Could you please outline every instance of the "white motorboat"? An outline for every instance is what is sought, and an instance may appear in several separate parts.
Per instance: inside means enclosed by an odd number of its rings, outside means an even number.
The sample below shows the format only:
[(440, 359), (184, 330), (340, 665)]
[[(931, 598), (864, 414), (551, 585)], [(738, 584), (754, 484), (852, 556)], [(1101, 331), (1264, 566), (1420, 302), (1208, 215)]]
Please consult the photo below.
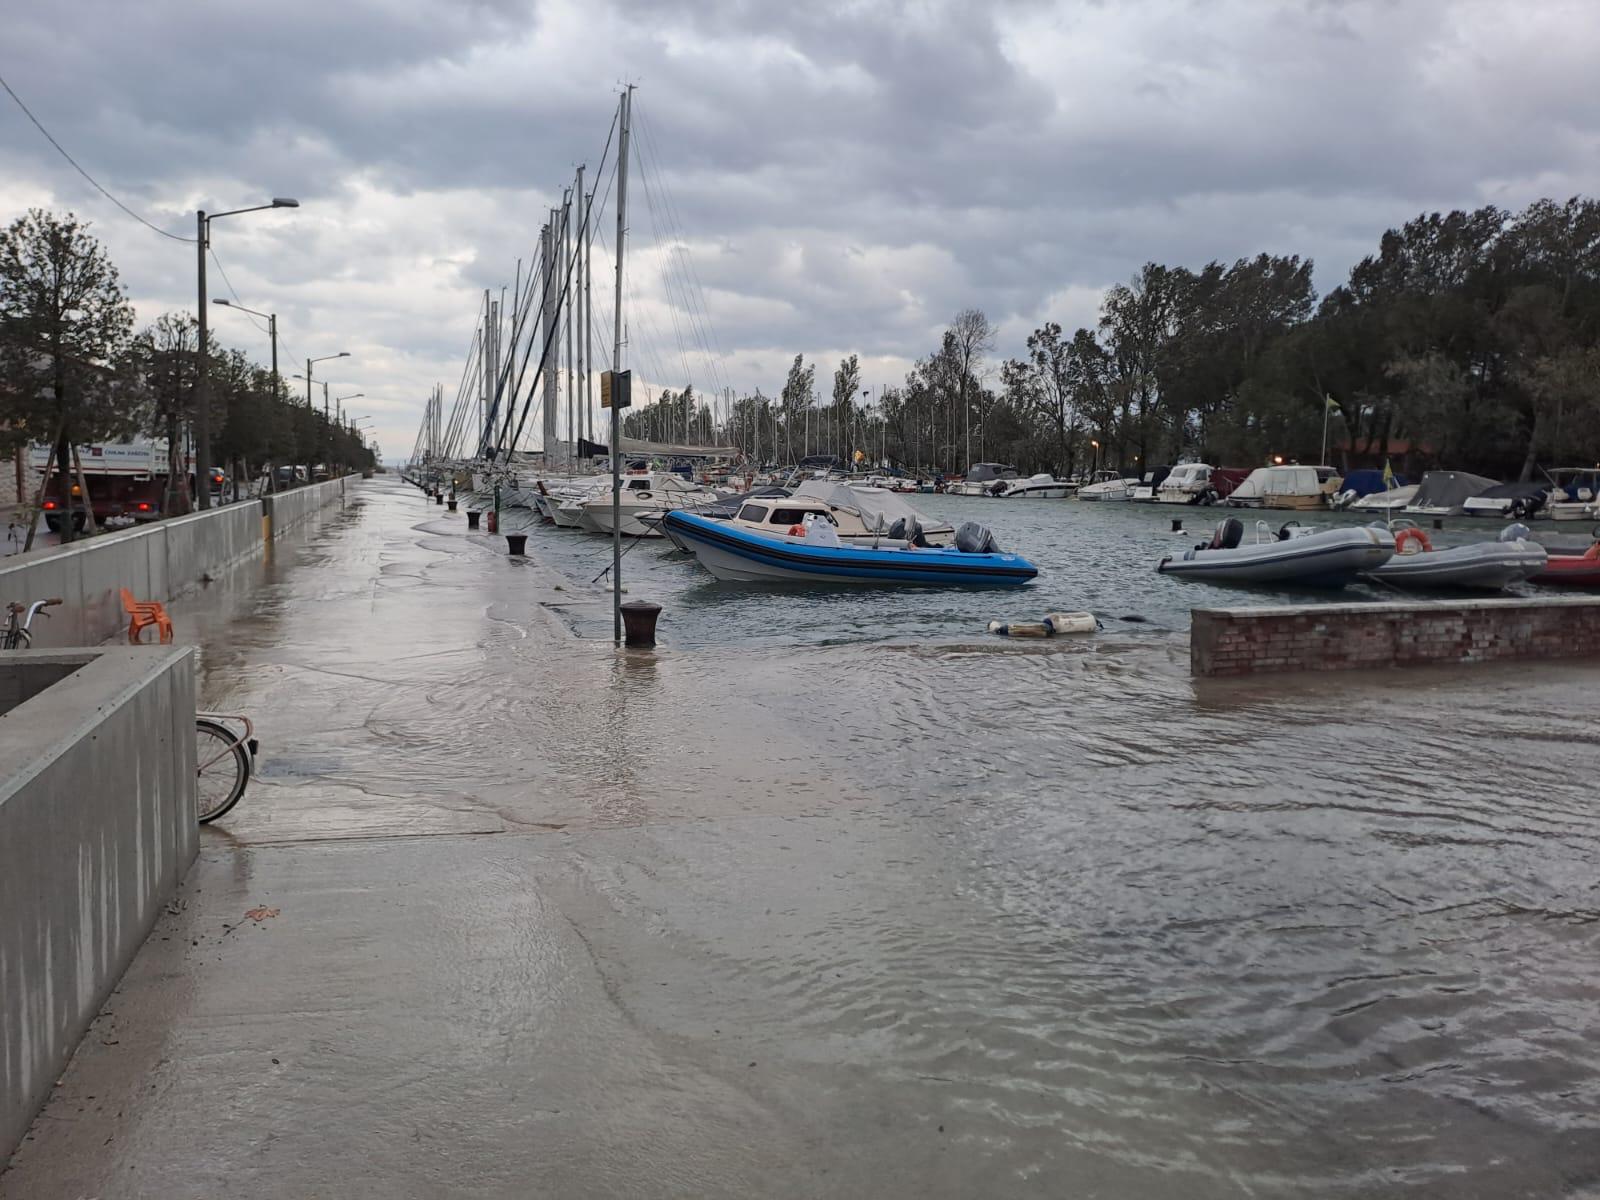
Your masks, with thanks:
[(987, 496), (1004, 494), (999, 490), (1003, 485), (1019, 478), (1019, 474), (1014, 466), (996, 463), (973, 463), (963, 480), (946, 485), (945, 493), (951, 495)]
[(1076, 495), (1079, 500), (1106, 502), (1125, 502), (1131, 499), (1133, 489), (1141, 482), (1135, 478), (1124, 478), (1117, 471), (1099, 471), (1092, 482), (1079, 488)]
[(1600, 516), (1600, 470), (1592, 468), (1554, 468), (1546, 472), (1553, 485), (1548, 495), (1543, 515), (1547, 515), (1556, 521), (1575, 520), (1589, 520)]
[(1361, 512), (1398, 512), (1404, 509), (1407, 504), (1411, 503), (1420, 486), (1412, 484), (1372, 493), (1352, 500), (1346, 507), (1348, 511)]
[(1327, 506), (1329, 496), (1338, 490), (1340, 478), (1334, 468), (1298, 465), (1276, 465), (1256, 469), (1227, 497), (1225, 504), (1234, 507), (1258, 507), (1302, 511), (1321, 509)]
[(1009, 499), (1022, 498), (1065, 498), (1073, 492), (1074, 486), (1070, 482), (1056, 479), (1050, 473), (1038, 473), (1027, 478), (1005, 481), (991, 494), (999, 498)]
[(1211, 489), (1211, 466), (1203, 463), (1185, 463), (1173, 467), (1156, 491), (1156, 501), (1165, 504), (1183, 504), (1192, 505), (1202, 503)]
[(1552, 491), (1550, 485), (1534, 483), (1505, 483), (1489, 489), (1478, 495), (1469, 497), (1462, 503), (1462, 515), (1466, 516), (1521, 520), (1543, 514), (1548, 494)]
[(1366, 573), (1368, 578), (1402, 588), (1437, 588), (1498, 591), (1527, 580), (1545, 570), (1549, 558), (1544, 547), (1529, 540), (1527, 527), (1519, 524), (1508, 527), (1497, 541), (1434, 549), (1427, 534), (1408, 520), (1395, 530), (1396, 552), (1386, 563)]
[(840, 540), (846, 543), (875, 543), (887, 539), (938, 545), (948, 543), (955, 533), (952, 525), (923, 515), (898, 495), (884, 489), (853, 486), (829, 481), (810, 481), (797, 487), (790, 496), (748, 498), (729, 522), (742, 528), (770, 536), (799, 535), (809, 517), (823, 519), (834, 527)]
[(1395, 537), (1382, 527), (1341, 528), (1318, 531), (1287, 524), (1273, 536), (1264, 521), (1257, 523), (1257, 542), (1243, 543), (1244, 525), (1238, 518), (1228, 518), (1219, 525), (1211, 540), (1176, 556), (1165, 556), (1156, 567), (1159, 572), (1177, 577), (1222, 583), (1271, 584), (1304, 587), (1341, 587), (1390, 560), (1395, 550)]
[(1463, 516), (1466, 501), (1499, 486), (1495, 480), (1465, 472), (1449, 471), (1432, 471), (1424, 476), (1418, 490), (1403, 511), (1409, 514), (1433, 516)]
[[(662, 537), (663, 533), (658, 526), (639, 520), (642, 515), (659, 514), (678, 509), (693, 509), (718, 502), (722, 495), (669, 472), (625, 476), (618, 504), (619, 528), (624, 535), (638, 537)], [(581, 503), (578, 527), (588, 532), (610, 534), (613, 528), (613, 500), (608, 486)]]

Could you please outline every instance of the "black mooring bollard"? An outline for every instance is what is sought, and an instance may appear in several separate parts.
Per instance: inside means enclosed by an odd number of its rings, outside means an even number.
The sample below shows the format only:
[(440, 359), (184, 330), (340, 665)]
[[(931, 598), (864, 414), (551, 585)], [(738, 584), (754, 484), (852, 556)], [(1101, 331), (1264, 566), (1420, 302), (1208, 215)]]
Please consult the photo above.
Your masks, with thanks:
[(480, 523), (480, 512), (475, 510), (468, 510), (467, 514), (467, 525), (469, 530), (478, 530)]
[(447, 501), (447, 510), (452, 513), (457, 511), (458, 504), (457, 500), (452, 498)]
[(508, 553), (513, 556), (521, 556), (525, 554), (527, 535), (523, 534), (505, 534), (508, 545)]
[(1177, 533), (1183, 531), (1183, 520), (1180, 518), (1173, 518), (1171, 524), (1171, 532)]
[(1433, 530), (1444, 530), (1444, 524), (1442, 518), (1435, 518), (1433, 521)]
[(435, 503), (441, 506), (444, 502), (444, 498), (442, 493), (435, 493), (434, 496)]
[(620, 606), (624, 627), (624, 641), (626, 646), (651, 647), (656, 644), (655, 631), (658, 618), (662, 610), (660, 605), (643, 601), (629, 601)]

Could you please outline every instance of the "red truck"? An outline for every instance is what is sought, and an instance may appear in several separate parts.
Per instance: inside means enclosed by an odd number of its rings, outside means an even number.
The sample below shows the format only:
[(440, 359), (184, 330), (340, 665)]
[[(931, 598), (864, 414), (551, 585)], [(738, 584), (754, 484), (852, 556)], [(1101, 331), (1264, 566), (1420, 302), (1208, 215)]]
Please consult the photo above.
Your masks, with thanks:
[[(89, 494), (89, 505), (98, 524), (115, 526), (161, 519), (168, 501), (169, 459), (164, 440), (79, 446), (78, 455)], [(86, 522), (86, 507), (75, 471), (67, 495), (61, 495), (59, 464), (54, 464), (44, 492), (43, 511), (49, 530), (59, 533), (70, 514), (75, 529), (81, 530)], [(30, 463), (35, 471), (42, 471), (50, 457), (49, 447), (34, 445), (30, 450)], [(220, 495), (226, 475), (218, 468), (212, 472), (212, 493)]]

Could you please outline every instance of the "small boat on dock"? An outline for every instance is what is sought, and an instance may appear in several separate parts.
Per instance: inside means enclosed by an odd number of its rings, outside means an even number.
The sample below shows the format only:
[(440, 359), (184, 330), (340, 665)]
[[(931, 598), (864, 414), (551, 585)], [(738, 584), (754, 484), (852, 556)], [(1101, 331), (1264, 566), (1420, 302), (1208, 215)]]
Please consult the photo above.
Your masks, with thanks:
[(1022, 556), (991, 551), (973, 552), (954, 547), (920, 548), (884, 539), (878, 544), (844, 544), (824, 533), (832, 527), (813, 521), (803, 536), (776, 536), (740, 528), (735, 523), (710, 520), (688, 511), (668, 511), (660, 524), (676, 544), (687, 546), (705, 568), (719, 580), (747, 582), (829, 583), (960, 587), (1024, 585), (1037, 577), (1038, 569)]
[(1243, 543), (1244, 525), (1238, 518), (1229, 518), (1220, 523), (1210, 542), (1199, 545), (1178, 556), (1165, 556), (1156, 567), (1161, 574), (1220, 583), (1271, 584), (1311, 587), (1342, 587), (1386, 562), (1395, 551), (1395, 538), (1383, 528), (1361, 527), (1315, 531), (1290, 524), (1263, 539), (1266, 522), (1258, 522), (1258, 541), (1252, 545)]
[(1403, 527), (1391, 529), (1396, 541), (1396, 552), (1387, 562), (1365, 574), (1369, 579), (1403, 588), (1431, 588), (1497, 591), (1530, 580), (1547, 568), (1547, 553), (1543, 546), (1529, 540), (1527, 527), (1516, 525), (1509, 526), (1496, 541), (1435, 549), (1426, 532), (1407, 521)]
[(1139, 485), (1140, 480), (1135, 478), (1125, 478), (1115, 471), (1101, 471), (1096, 473), (1092, 482), (1079, 488), (1076, 494), (1077, 499), (1084, 501), (1111, 502), (1125, 502), (1131, 499), (1134, 488)]

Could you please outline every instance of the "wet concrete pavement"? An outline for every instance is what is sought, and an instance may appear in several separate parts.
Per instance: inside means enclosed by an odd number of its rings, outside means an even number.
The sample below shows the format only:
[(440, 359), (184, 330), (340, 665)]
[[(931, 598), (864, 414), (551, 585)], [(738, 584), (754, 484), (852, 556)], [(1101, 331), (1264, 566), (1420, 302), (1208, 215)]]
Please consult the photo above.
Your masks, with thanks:
[(1600, 819), (1591, 800), (1593, 668), (1459, 671), (1212, 687), (1189, 680), (1183, 642), (869, 644), (614, 652), (604, 594), (505, 552), (397, 483), (375, 480), (358, 499), (174, 613), (201, 644), (204, 702), (258, 719), (264, 771), (233, 815), (205, 831), (200, 863), (91, 1031), (6, 1176), (0, 1196), (893, 1196), (1576, 1195), (1600, 1182), (1596, 873)]

